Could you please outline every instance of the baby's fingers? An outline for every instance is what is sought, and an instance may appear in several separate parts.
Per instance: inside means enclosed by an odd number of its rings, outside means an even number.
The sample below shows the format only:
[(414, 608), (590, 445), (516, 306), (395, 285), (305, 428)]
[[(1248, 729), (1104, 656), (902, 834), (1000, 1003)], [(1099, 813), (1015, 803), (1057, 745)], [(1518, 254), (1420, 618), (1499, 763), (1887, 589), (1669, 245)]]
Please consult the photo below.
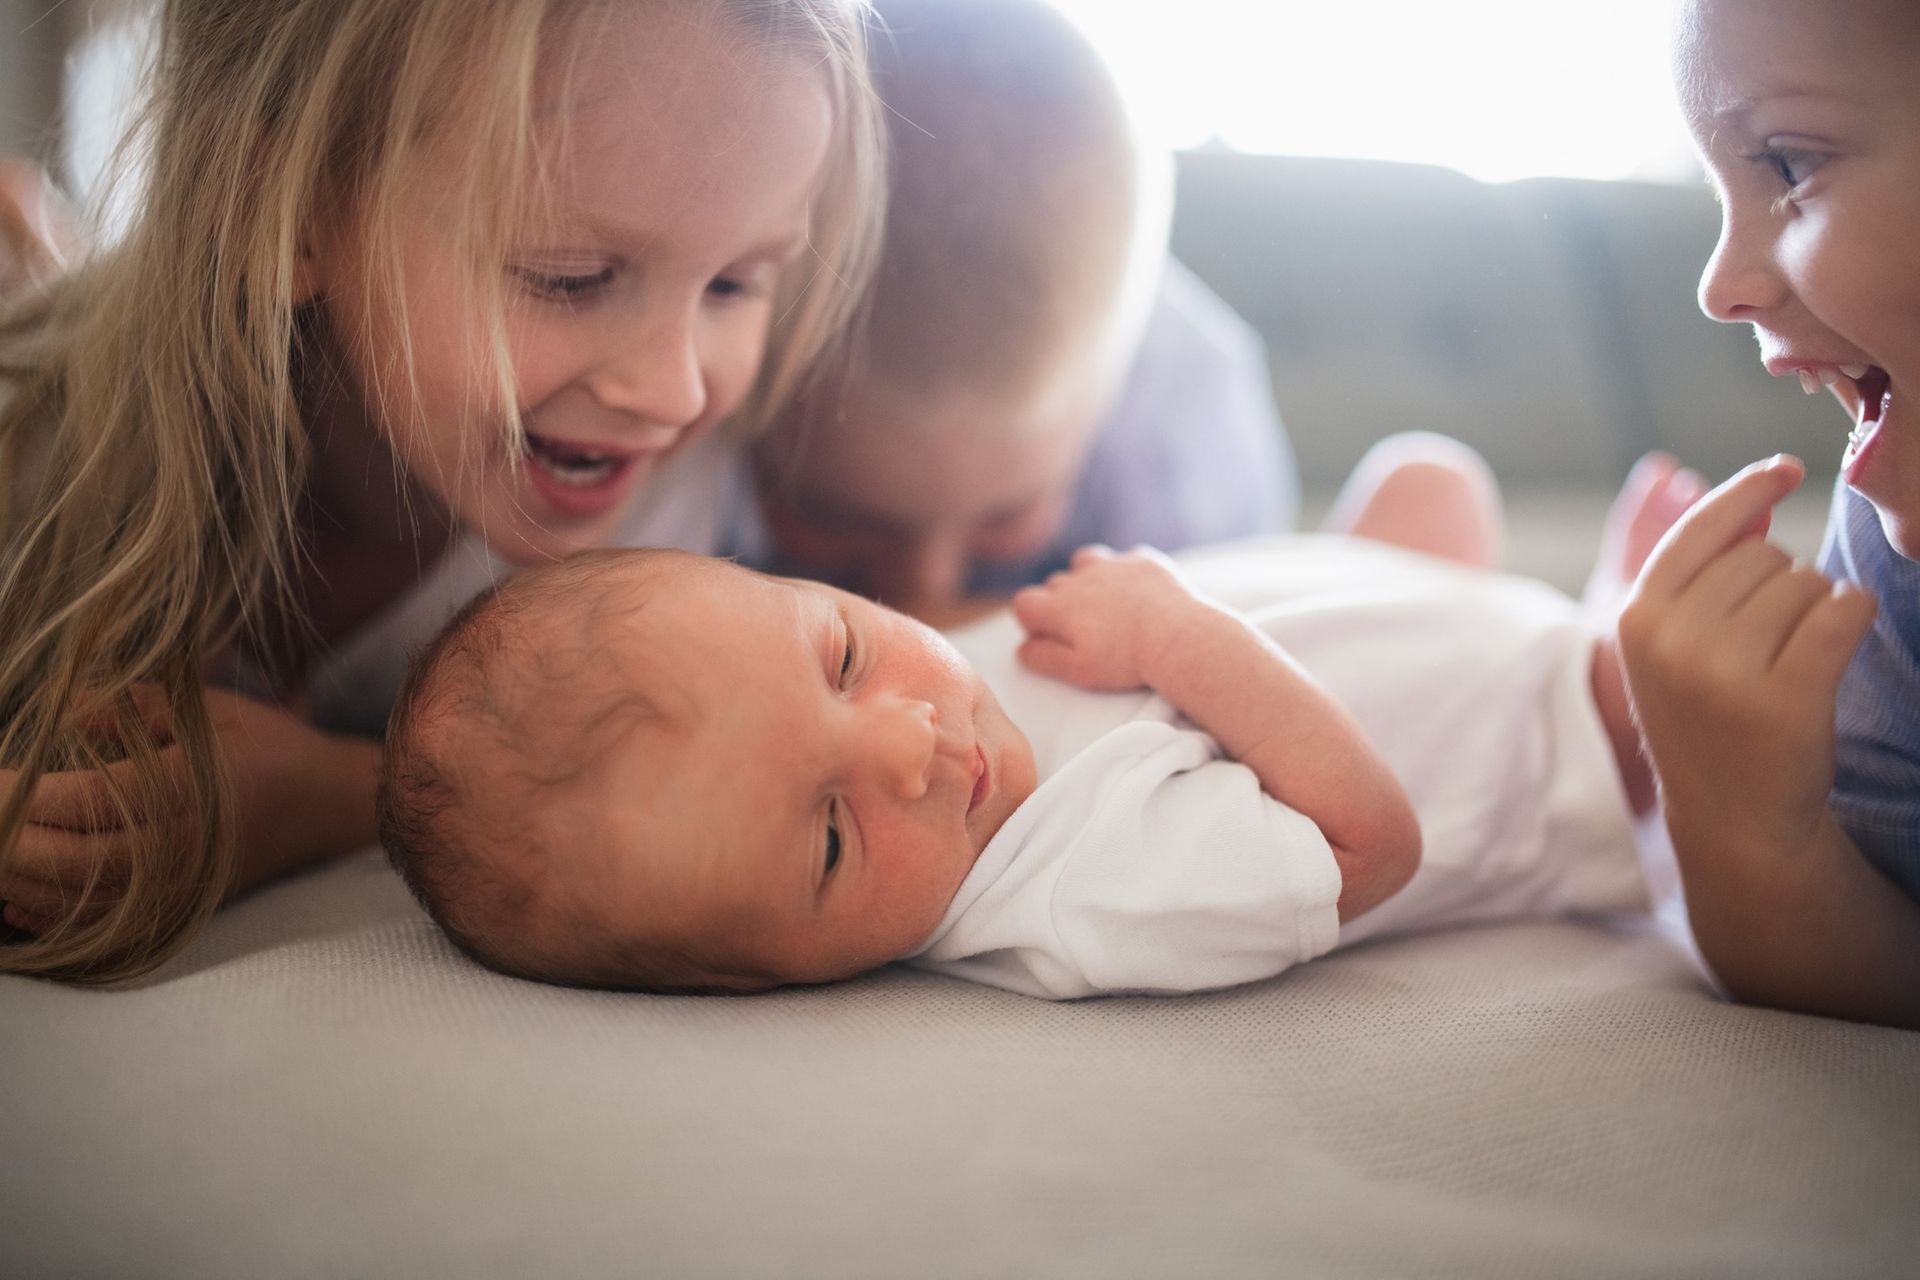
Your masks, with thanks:
[(1100, 543), (1083, 545), (1071, 555), (1069, 563), (1071, 568), (1078, 569), (1090, 564), (1115, 558), (1116, 554), (1111, 547)]
[(1060, 593), (1050, 585), (1024, 587), (1012, 596), (1011, 605), (1014, 615), (1029, 635), (1056, 635), (1063, 629), (1064, 619), (1069, 610)]
[(1017, 652), (1020, 662), (1035, 673), (1055, 679), (1072, 682), (1078, 666), (1076, 650), (1066, 641), (1048, 636), (1033, 636), (1021, 644)]
[(1781, 675), (1792, 682), (1809, 684), (1829, 698), (1838, 685), (1862, 639), (1871, 628), (1878, 609), (1876, 598), (1852, 582), (1842, 581), (1812, 605), (1789, 637), (1775, 666)]

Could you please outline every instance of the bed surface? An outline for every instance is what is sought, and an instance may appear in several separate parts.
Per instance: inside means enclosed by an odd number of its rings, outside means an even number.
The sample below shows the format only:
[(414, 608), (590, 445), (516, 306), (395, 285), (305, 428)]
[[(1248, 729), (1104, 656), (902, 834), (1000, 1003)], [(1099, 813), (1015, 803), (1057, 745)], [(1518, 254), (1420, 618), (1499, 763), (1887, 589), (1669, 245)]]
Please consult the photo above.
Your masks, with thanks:
[(137, 989), (102, 993), (0, 979), (7, 1047), (0, 1091), (0, 1274), (24, 1277), (783, 1275), (1860, 1276), (1913, 1275), (1920, 1237), (1920, 1035), (1730, 1006), (1712, 997), (1685, 954), (1647, 922), (1514, 924), (1355, 948), (1251, 987), (1197, 997), (1048, 1004), (917, 972), (891, 971), (843, 986), (741, 999), (628, 996), (552, 989), (492, 975), (456, 956), (371, 852), (237, 903), (193, 948)]

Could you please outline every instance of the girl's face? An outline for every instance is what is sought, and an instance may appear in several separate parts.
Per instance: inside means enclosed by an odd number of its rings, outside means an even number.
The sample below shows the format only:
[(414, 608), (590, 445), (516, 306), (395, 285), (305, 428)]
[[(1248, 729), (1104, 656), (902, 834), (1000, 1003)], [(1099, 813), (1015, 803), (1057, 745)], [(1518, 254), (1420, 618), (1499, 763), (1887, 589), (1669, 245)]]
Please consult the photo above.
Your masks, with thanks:
[(530, 564), (608, 541), (634, 497), (664, 460), (738, 406), (756, 378), (780, 284), (805, 248), (808, 204), (828, 150), (832, 110), (824, 79), (798, 58), (757, 52), (723, 26), (663, 22), (651, 7), (613, 8), (572, 50), (563, 75), (545, 75), (534, 120), (543, 183), (526, 203), (536, 215), (510, 231), (507, 259), (480, 267), (498, 273), (507, 298), (506, 339), (526, 445), (512, 444), (469, 264), (444, 229), (457, 221), (446, 206), (461, 161), (457, 121), (445, 142), (427, 149), (416, 180), (399, 195), (400, 316), (376, 271), (372, 288), (352, 236), (317, 244), (311, 268), (356, 393), (410, 474), (511, 563)]
[(1910, 0), (1691, 0), (1677, 55), (1682, 104), (1723, 204), (1722, 237), (1700, 283), (1701, 306), (1716, 320), (1753, 324), (1767, 369), (1776, 376), (1797, 375), (1812, 389), (1827, 382), (1855, 422), (1842, 458), (1846, 481), (1875, 504), (1890, 543), (1907, 558), (1920, 558), (1920, 248), (1920, 12)]

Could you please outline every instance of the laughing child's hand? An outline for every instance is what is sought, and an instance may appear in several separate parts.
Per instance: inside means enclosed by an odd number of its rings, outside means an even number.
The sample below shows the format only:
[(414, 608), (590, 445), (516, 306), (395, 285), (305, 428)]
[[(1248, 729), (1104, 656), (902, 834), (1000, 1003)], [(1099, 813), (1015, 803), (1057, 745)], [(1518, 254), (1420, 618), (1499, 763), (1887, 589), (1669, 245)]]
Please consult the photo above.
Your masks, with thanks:
[(1781, 458), (1750, 466), (1717, 489), (1678, 522), (1651, 557), (1619, 622), (1622, 657), (1677, 843), (1690, 844), (1689, 833), (1743, 848), (1803, 849), (1824, 815), (1835, 769), (1834, 703), (1839, 681), (1876, 611), (1872, 598), (1849, 584), (1835, 584), (1761, 537), (1773, 506), (1799, 486), (1805, 472), (1797, 460)]

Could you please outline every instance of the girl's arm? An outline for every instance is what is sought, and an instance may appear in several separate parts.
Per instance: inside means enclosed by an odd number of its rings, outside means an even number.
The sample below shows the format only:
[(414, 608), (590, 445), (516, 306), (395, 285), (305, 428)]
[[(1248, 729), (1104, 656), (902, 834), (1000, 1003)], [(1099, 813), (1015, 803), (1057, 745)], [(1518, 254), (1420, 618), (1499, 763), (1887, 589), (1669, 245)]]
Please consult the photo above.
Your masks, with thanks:
[[(290, 871), (370, 845), (375, 842), (374, 795), (379, 755), (377, 742), (324, 734), (288, 711), (217, 689), (206, 694), (234, 804), (237, 863), (225, 896), (235, 896)], [(81, 905), (83, 916), (97, 914), (127, 882), (129, 866), (142, 847), (144, 832), (127, 828), (108, 798), (109, 777), (93, 772), (47, 774), (36, 783), (21, 836), (0, 883), (5, 923), (39, 934)], [(142, 814), (138, 825), (165, 826), (171, 814)], [(179, 748), (167, 747), (161, 753), (163, 764), (179, 765)], [(13, 775), (0, 770), (0, 788), (12, 785)]]
[(1780, 458), (1751, 466), (1715, 491), (1678, 522), (1649, 560), (1620, 623), (1621, 653), (1635, 707), (1659, 783), (1695, 935), (1704, 957), (1734, 997), (1757, 1004), (1920, 1028), (1920, 907), (1876, 871), (1854, 847), (1826, 807), (1835, 776), (1835, 701), (1840, 680), (1875, 614), (1873, 599), (1848, 583), (1835, 584), (1761, 539), (1772, 506), (1798, 486), (1804, 473), (1796, 460)]
[(1117, 555), (1102, 546), (1076, 552), (1071, 570), (1016, 594), (1013, 608), (1030, 635), (1019, 655), (1035, 671), (1093, 689), (1151, 688), (1221, 743), (1227, 754), (1252, 769), (1267, 793), (1315, 822), (1327, 839), (1342, 873), (1339, 919), (1347, 922), (1388, 898), (1411, 878), (1421, 855), (1419, 826), (1401, 786), (1349, 714), (1320, 688), (1280, 647), (1244, 619), (1192, 593), (1164, 558), (1148, 551)]

